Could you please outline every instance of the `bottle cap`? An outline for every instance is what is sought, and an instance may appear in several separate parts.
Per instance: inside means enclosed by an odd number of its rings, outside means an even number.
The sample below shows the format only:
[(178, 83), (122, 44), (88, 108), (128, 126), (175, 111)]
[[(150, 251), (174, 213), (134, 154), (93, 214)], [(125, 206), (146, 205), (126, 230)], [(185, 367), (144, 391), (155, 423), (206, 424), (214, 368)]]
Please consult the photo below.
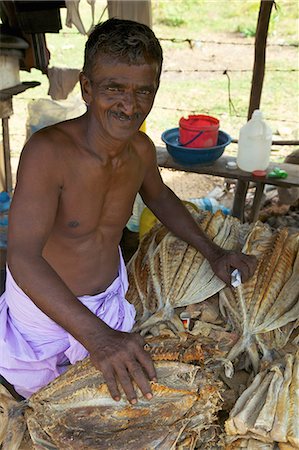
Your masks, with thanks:
[(268, 177), (273, 178), (279, 178), (283, 179), (288, 177), (288, 173), (284, 170), (277, 167), (276, 166), (268, 175)]
[(252, 173), (253, 176), (258, 177), (265, 177), (267, 173), (265, 170), (254, 170)]
[(254, 110), (252, 114), (252, 118), (261, 118), (261, 119), (263, 118), (263, 114), (261, 110), (259, 109), (255, 109), (257, 110)]
[(191, 316), (190, 315), (188, 312), (185, 311), (180, 314), (180, 318), (182, 322), (185, 329), (188, 330), (189, 330)]
[(226, 168), (232, 170), (237, 169), (237, 163), (234, 161), (228, 161), (226, 164)]

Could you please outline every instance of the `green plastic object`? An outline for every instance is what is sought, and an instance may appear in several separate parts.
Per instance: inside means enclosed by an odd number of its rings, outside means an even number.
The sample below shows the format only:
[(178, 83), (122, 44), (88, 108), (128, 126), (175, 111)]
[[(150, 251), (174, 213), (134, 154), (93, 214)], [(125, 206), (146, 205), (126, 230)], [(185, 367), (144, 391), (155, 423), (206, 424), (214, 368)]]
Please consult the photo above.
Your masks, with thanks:
[(288, 173), (284, 170), (277, 167), (276, 166), (268, 175), (268, 177), (273, 178), (279, 178), (284, 179), (288, 177)]

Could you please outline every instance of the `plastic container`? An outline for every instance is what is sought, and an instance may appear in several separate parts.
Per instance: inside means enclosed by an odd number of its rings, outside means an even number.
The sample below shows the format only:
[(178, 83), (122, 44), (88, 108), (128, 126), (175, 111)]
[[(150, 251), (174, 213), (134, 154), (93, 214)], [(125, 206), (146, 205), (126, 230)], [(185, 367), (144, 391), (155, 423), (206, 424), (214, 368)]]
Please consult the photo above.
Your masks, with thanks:
[(195, 148), (185, 147), (179, 144), (179, 127), (167, 130), (163, 132), (161, 137), (166, 146), (167, 151), (172, 157), (174, 161), (182, 165), (205, 164), (210, 164), (220, 158), (223, 153), (225, 149), (231, 142), (231, 138), (228, 134), (223, 131), (219, 130), (218, 135), (217, 145), (212, 147), (206, 148)]
[(222, 205), (215, 199), (211, 197), (204, 197), (200, 198), (190, 198), (189, 200), (196, 205), (199, 209), (210, 211), (211, 213), (215, 213), (216, 211), (221, 210), (225, 215), (229, 215), (231, 214), (231, 210), (223, 205)]
[(6, 249), (7, 247), (7, 241), (8, 223), (8, 213), (0, 213), (0, 248), (2, 249)]
[(268, 168), (270, 158), (272, 139), (272, 130), (263, 119), (262, 111), (256, 110), (252, 113), (252, 118), (240, 129), (238, 145), (237, 164), (240, 169), (249, 172), (265, 170)]
[(126, 225), (127, 228), (132, 232), (137, 232), (139, 231), (140, 219), (142, 213), (145, 207), (145, 205), (139, 193), (137, 193), (134, 203), (133, 208), (132, 214), (129, 220)]
[(146, 135), (146, 120), (144, 120), (144, 121), (141, 125), (139, 129), (141, 131), (145, 133)]
[(204, 148), (213, 147), (217, 145), (219, 126), (219, 120), (213, 117), (205, 115), (189, 115), (187, 120), (183, 116), (179, 121), (179, 144), (185, 147), (196, 148)]
[[(139, 239), (141, 240), (146, 233), (148, 232), (159, 222), (155, 215), (153, 214), (149, 208), (145, 207), (141, 215), (139, 225)], [(198, 212), (198, 210), (197, 206), (193, 203), (188, 201), (182, 200), (185, 206), (189, 207), (194, 209), (194, 211)]]
[(6, 192), (1, 192), (0, 195), (0, 248), (2, 248), (6, 249), (7, 247), (7, 241), (8, 221), (8, 213), (11, 201), (9, 194)]

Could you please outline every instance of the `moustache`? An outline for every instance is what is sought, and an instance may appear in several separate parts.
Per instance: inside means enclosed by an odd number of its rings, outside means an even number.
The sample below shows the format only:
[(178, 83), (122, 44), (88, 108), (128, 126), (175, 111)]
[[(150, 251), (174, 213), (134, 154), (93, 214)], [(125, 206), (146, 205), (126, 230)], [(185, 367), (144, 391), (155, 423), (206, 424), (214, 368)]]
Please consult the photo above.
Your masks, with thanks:
[(113, 112), (114, 115), (120, 119), (123, 120), (131, 121), (135, 120), (139, 120), (141, 117), (141, 113), (135, 113), (131, 115), (126, 115), (125, 113), (121, 112)]

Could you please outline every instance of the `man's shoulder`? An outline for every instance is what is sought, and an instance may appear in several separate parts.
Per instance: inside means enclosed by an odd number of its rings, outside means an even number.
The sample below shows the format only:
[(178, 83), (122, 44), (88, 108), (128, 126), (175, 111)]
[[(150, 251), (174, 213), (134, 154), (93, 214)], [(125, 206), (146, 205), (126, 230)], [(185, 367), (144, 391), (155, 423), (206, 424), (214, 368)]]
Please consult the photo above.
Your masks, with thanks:
[(34, 141), (39, 140), (48, 140), (50, 136), (53, 139), (71, 139), (73, 132), (77, 125), (78, 119), (73, 119), (54, 124), (43, 128), (34, 133), (31, 137)]
[(51, 125), (43, 128), (37, 131), (30, 137), (26, 143), (25, 148), (26, 149), (33, 151), (37, 149), (45, 152), (50, 151), (55, 153), (64, 149), (69, 145), (71, 145), (74, 139), (74, 134), (76, 127), (76, 119), (70, 120)]
[(132, 144), (137, 153), (141, 154), (147, 154), (155, 152), (155, 146), (153, 142), (147, 134), (141, 131), (139, 131), (134, 137), (132, 140)]

